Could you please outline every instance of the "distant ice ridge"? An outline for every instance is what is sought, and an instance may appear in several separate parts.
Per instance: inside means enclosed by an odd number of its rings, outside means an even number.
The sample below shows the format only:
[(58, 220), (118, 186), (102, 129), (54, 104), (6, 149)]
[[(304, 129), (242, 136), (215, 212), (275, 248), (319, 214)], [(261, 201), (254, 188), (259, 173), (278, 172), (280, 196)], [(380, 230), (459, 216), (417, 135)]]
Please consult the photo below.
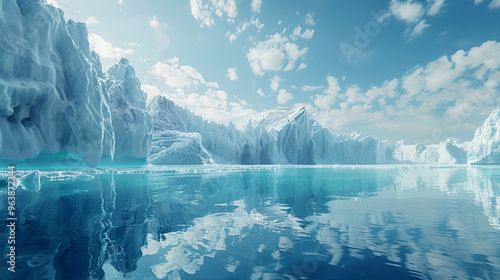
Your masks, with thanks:
[(415, 145), (410, 145), (402, 140), (397, 143), (394, 153), (394, 158), (399, 161), (419, 163), (431, 163), (454, 164), (467, 164), (467, 157), (468, 153), (466, 149), (465, 144), (454, 138), (450, 138), (445, 141), (438, 144), (430, 145), (419, 144)]
[[(349, 136), (333, 135), (326, 129), (310, 118), (305, 108), (277, 108), (252, 115), (229, 120), (226, 125), (206, 121), (202, 118), (166, 99), (155, 98), (149, 106), (155, 110), (149, 109), (154, 122), (160, 111), (168, 121), (162, 127), (170, 125), (169, 132), (176, 131), (184, 133), (184, 126), (188, 132), (200, 134), (202, 145), (211, 156), (216, 163), (247, 164), (297, 164), (301, 165), (322, 164), (369, 164), (394, 162), (392, 155), (394, 149), (390, 143), (373, 138), (361, 133), (354, 133)], [(160, 162), (156, 156), (166, 147), (155, 143), (154, 137), (150, 158), (150, 163)], [(158, 111), (158, 104), (160, 100), (169, 104)], [(155, 124), (155, 131), (163, 130)]]
[(36, 166), (96, 166), (102, 162), (113, 163), (113, 157), (123, 164), (126, 158), (134, 158), (133, 162), (144, 162), (148, 152), (147, 118), (144, 114), (144, 97), (140, 92), (137, 78), (127, 76), (130, 68), (120, 65), (108, 74), (108, 83), (114, 100), (110, 101), (98, 54), (90, 51), (86, 26), (82, 23), (66, 22), (60, 9), (39, 0), (2, 0), (0, 7), (0, 163)]

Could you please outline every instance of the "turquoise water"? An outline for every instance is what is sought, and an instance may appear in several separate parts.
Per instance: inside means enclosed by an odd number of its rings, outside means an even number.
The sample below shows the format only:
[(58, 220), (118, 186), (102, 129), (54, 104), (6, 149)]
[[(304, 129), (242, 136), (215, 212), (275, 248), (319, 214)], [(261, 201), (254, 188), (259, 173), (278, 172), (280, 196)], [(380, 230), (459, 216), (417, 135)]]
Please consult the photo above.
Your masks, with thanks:
[(1, 184), (0, 201), (2, 265), (0, 279), (309, 279), (500, 279), (500, 168), (403, 166), (313, 167), (217, 167), (208, 167), (102, 170), (55, 172), (19, 172), (18, 176), (24, 176), (16, 195), (16, 273), (7, 272), (6, 260), (7, 246), (7, 196), (5, 184)]

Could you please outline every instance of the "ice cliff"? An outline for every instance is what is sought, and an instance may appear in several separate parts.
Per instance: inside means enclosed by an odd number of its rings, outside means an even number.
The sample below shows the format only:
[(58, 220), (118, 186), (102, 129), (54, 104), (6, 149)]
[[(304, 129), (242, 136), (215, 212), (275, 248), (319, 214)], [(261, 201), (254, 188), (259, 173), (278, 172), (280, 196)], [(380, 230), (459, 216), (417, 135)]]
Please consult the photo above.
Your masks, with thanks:
[[(278, 108), (247, 116), (229, 120), (226, 124), (219, 124), (207, 121), (184, 108), (179, 107), (169, 100), (156, 97), (149, 106), (155, 128), (155, 132), (160, 131), (167, 131), (171, 134), (175, 131), (182, 133), (189, 132), (194, 133), (201, 138), (201, 146), (205, 148), (216, 163), (249, 164), (352, 164), (369, 164), (394, 162), (392, 145), (360, 133), (355, 133), (349, 136), (334, 135), (311, 118), (305, 108)], [(179, 137), (174, 139), (172, 134), (162, 138), (170, 137), (169, 144), (165, 146), (162, 142), (154, 141), (160, 137), (154, 136), (149, 163), (158, 164), (164, 162), (158, 159), (159, 154), (175, 142), (180, 143)], [(198, 148), (190, 150), (200, 157), (205, 152)], [(159, 106), (160, 101), (169, 106)], [(158, 121), (165, 122), (158, 126)], [(159, 117), (161, 112), (165, 117)], [(172, 126), (165, 129), (168, 125)]]
[(153, 135), (149, 158), (149, 163), (156, 165), (167, 165), (171, 164), (175, 165), (194, 164), (210, 164), (214, 161), (209, 154), (201, 144), (201, 137), (199, 133), (192, 133), (188, 132), (184, 124), (173, 108), (176, 106), (173, 102), (162, 96), (157, 96), (148, 104), (148, 108), (153, 124)]
[[(62, 11), (41, 1), (25, 0), (2, 0), (0, 7), (0, 163), (5, 164), (21, 164), (48, 166), (54, 164), (77, 166), (97, 166), (101, 161), (114, 164), (113, 157), (122, 162), (128, 157), (140, 162), (145, 160), (148, 145), (146, 128), (138, 125), (147, 122), (144, 112), (144, 96), (130, 97), (138, 92), (138, 80), (121, 75), (120, 81), (115, 83), (111, 80), (123, 69), (129, 69), (124, 66), (118, 66), (109, 76), (107, 83), (102, 72), (99, 58), (89, 47), (87, 30), (85, 24), (65, 20)], [(121, 139), (129, 135), (138, 136), (138, 139)], [(107, 90), (109, 84), (113, 100), (110, 100)], [(131, 124), (125, 124), (131, 117), (135, 118)], [(132, 151), (126, 149), (138, 144)]]
[(476, 130), (473, 140), (467, 143), (467, 148), (469, 152), (469, 163), (474, 164), (500, 164), (500, 107), (496, 107), (491, 113), (484, 122), (483, 125)]
[(112, 124), (115, 136), (115, 155), (113, 161), (114, 165), (118, 165), (122, 164), (129, 165), (134, 163), (139, 165), (146, 164), (152, 136), (151, 133), (152, 126), (150, 117), (146, 109), (146, 93), (142, 92), (139, 79), (136, 77), (134, 68), (130, 65), (127, 59), (122, 58), (117, 66), (115, 65), (108, 70), (106, 74), (106, 81), (110, 102), (111, 116)]

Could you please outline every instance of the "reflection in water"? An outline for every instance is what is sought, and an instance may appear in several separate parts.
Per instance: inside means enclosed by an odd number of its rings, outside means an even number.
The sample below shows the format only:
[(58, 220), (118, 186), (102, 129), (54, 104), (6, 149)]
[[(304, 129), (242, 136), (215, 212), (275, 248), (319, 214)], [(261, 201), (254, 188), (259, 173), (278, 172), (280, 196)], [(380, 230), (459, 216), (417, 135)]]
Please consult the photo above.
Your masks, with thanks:
[[(116, 172), (60, 173), (34, 172), (24, 176), (17, 192), (17, 208), (18, 226), (16, 236), (17, 272), (13, 275), (4, 268), (0, 273), (0, 279), (154, 279), (158, 278), (173, 279), (453, 279), (500, 279), (500, 168), (427, 168), (416, 166), (401, 168), (362, 167), (358, 168), (273, 168), (258, 170), (235, 169), (230, 172), (147, 172), (143, 170), (121, 174)], [(7, 210), (5, 189), (0, 190), (0, 211), (5, 218)], [(7, 253), (7, 242), (1, 242), (0, 249)], [(0, 230), (3, 237), (7, 234), (5, 224)]]

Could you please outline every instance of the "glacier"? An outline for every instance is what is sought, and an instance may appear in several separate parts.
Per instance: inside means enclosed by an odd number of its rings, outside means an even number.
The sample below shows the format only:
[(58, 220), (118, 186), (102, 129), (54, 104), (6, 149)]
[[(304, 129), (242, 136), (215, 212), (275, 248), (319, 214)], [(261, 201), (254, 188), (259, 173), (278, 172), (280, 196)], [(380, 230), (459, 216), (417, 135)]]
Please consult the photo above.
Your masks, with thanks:
[(500, 164), (500, 107), (496, 107), (486, 119), (481, 127), (480, 127), (475, 131), (474, 138), (466, 145), (469, 152), (469, 163), (474, 164)]
[(152, 125), (151, 118), (146, 108), (146, 94), (141, 89), (140, 80), (136, 77), (134, 68), (129, 63), (127, 59), (122, 58), (118, 64), (111, 67), (106, 73), (106, 83), (110, 100), (110, 105), (112, 125), (115, 136), (115, 154), (113, 160), (113, 165), (118, 165), (122, 164), (129, 165), (134, 164), (139, 165), (143, 165), (147, 163), (152, 135)]
[[(142, 101), (132, 100), (129, 95), (120, 97), (117, 92), (138, 87), (138, 81), (124, 77), (121, 85), (110, 81), (113, 75), (109, 73), (108, 82), (103, 74), (99, 56), (89, 48), (87, 25), (70, 20), (66, 22), (61, 10), (42, 1), (15, 0), (4, 0), (0, 7), (0, 163), (46, 167), (58, 165), (83, 167), (88, 166), (97, 166), (102, 163), (115, 164), (114, 157), (123, 165), (127, 157), (134, 158), (133, 162), (144, 162), (148, 152), (147, 120), (141, 102), (145, 102), (145, 96), (136, 96)], [(123, 112), (115, 111), (126, 98), (129, 107)], [(119, 118), (126, 122), (129, 116), (138, 117), (131, 123), (120, 122)], [(110, 84), (114, 101), (110, 100), (107, 84)], [(126, 150), (136, 144), (137, 148)], [(145, 126), (140, 128), (142, 121)], [(133, 90), (128, 93), (138, 93)]]
[(171, 109), (176, 106), (173, 102), (162, 96), (155, 96), (148, 105), (148, 112), (152, 119), (153, 127), (153, 134), (151, 146), (149, 153), (149, 163), (155, 165), (178, 165), (201, 164), (213, 164), (213, 159), (201, 144), (201, 134), (188, 132), (176, 111)]

